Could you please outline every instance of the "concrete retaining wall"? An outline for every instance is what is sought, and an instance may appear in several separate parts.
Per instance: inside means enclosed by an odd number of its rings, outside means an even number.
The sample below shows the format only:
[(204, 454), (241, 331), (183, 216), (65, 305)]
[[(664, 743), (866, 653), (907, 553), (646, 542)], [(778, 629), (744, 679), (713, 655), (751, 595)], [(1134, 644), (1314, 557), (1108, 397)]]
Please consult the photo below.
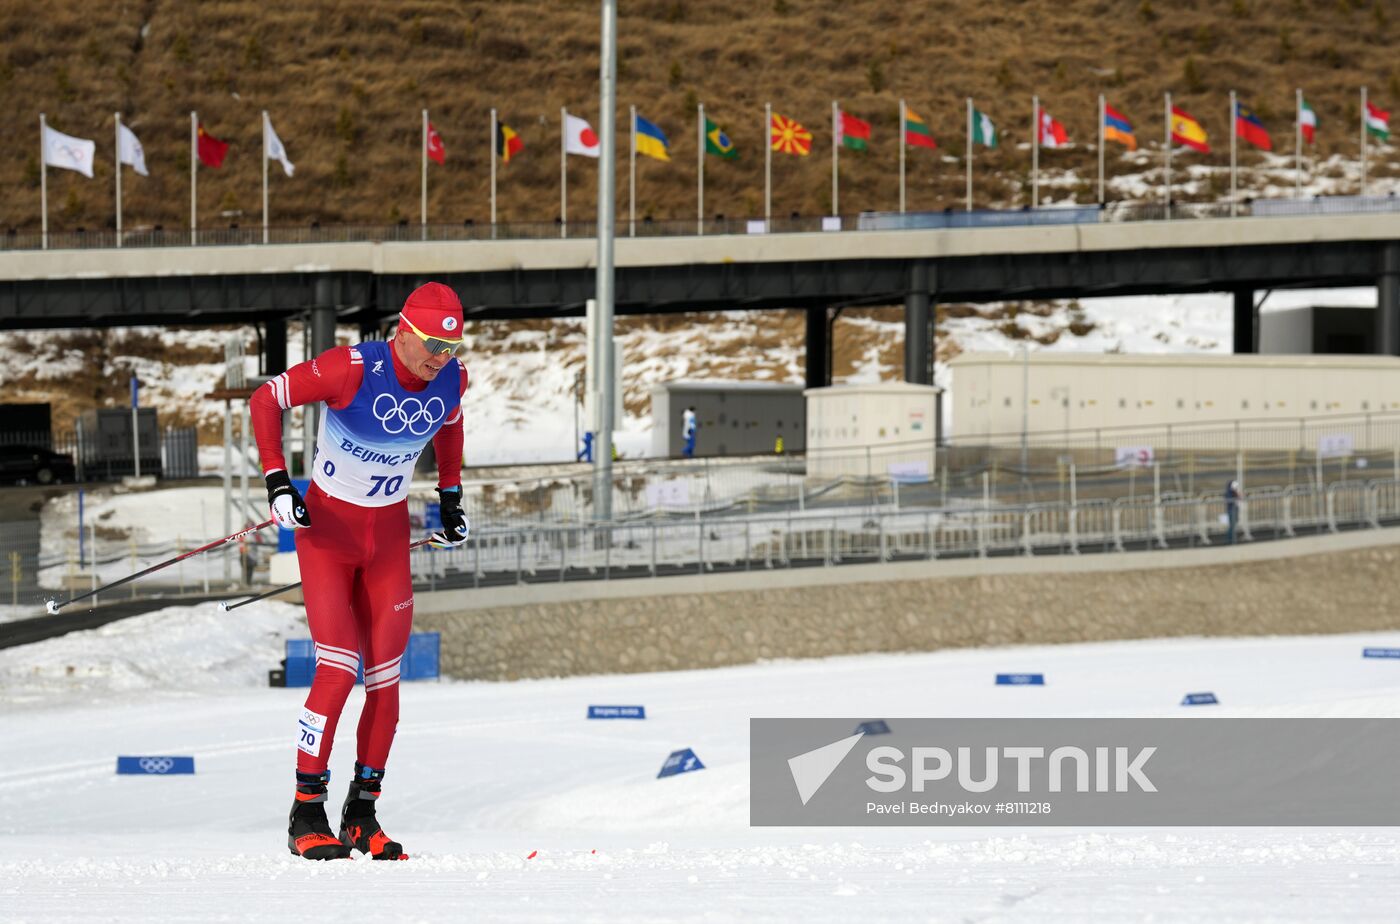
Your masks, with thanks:
[(442, 631), (444, 672), (463, 679), (505, 679), (701, 668), (777, 658), (802, 658), (877, 652), (912, 652), (954, 647), (1092, 641), (1174, 636), (1224, 636), (1330, 633), (1400, 628), (1400, 530), (1377, 530), (1223, 548), (1030, 559), (960, 560), (492, 589), (417, 595), (415, 628)]

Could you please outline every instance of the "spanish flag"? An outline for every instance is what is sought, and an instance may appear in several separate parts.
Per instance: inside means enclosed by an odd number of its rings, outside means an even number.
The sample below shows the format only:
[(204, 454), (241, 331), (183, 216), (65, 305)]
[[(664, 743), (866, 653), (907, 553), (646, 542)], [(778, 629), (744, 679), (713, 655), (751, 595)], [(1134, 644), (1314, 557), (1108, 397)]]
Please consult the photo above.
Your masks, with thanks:
[(1179, 108), (1173, 106), (1171, 110), (1171, 124), (1170, 128), (1172, 141), (1182, 144), (1202, 153), (1210, 153), (1210, 148), (1207, 142), (1207, 135), (1199, 122)]
[(812, 134), (797, 122), (774, 112), (771, 117), (771, 147), (773, 151), (801, 156), (806, 156), (810, 153), (812, 142)]
[(523, 142), (515, 131), (505, 124), (498, 122), (496, 136), (496, 154), (501, 157), (503, 162), (508, 164), (511, 158), (523, 150)]

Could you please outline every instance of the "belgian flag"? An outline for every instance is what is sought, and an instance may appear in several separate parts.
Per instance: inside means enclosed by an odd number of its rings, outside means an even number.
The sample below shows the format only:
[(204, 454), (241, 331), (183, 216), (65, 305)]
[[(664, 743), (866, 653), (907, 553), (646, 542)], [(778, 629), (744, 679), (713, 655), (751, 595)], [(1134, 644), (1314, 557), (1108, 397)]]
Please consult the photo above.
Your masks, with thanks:
[(496, 152), (505, 164), (510, 162), (511, 158), (523, 150), (523, 142), (514, 130), (502, 123), (498, 122), (496, 136)]

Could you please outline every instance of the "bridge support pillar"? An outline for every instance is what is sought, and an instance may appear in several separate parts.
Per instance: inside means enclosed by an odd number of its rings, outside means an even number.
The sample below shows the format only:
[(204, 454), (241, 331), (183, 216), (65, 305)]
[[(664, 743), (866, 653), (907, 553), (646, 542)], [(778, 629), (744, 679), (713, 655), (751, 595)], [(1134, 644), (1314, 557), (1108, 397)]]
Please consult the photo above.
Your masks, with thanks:
[(1377, 281), (1378, 293), (1375, 352), (1381, 355), (1400, 356), (1400, 242), (1391, 241), (1382, 245), (1381, 258), (1381, 271)]
[(268, 317), (264, 323), (263, 348), (263, 373), (268, 376), (275, 376), (287, 370), (287, 323), (285, 317)]
[(1252, 289), (1236, 289), (1233, 293), (1233, 354), (1251, 354), (1257, 352), (1255, 345), (1255, 320), (1254, 293)]
[(934, 334), (930, 301), (928, 264), (921, 260), (911, 264), (909, 288), (905, 297), (905, 325), (904, 376), (906, 382), (917, 384), (932, 384)]
[(823, 307), (806, 309), (806, 388), (824, 387), (830, 384), (828, 314), (828, 308)]

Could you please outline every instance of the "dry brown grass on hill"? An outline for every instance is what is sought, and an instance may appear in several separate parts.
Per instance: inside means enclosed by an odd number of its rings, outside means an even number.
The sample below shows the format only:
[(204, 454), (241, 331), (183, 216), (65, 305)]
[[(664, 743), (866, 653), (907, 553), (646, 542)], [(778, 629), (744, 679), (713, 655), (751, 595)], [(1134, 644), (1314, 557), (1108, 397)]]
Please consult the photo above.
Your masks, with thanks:
[[(620, 0), (619, 104), (634, 104), (672, 140), (674, 161), (639, 163), (639, 215), (690, 217), (695, 210), (695, 103), (702, 101), (742, 151), (739, 162), (707, 162), (707, 214), (752, 215), (763, 210), (763, 102), (814, 130), (811, 157), (774, 156), (774, 213), (823, 213), (829, 209), (829, 110), (833, 97), (875, 126), (872, 151), (843, 158), (842, 212), (897, 205), (897, 101), (901, 96), (930, 122), (941, 151), (909, 150), (910, 207), (928, 210), (962, 202), (963, 97), (973, 95), (1005, 134), (1002, 148), (976, 156), (979, 203), (1024, 202), (1030, 96), (1036, 91), (1080, 147), (1044, 154), (1044, 165), (1094, 176), (1095, 104), (1100, 91), (1135, 121), (1141, 143), (1158, 144), (1163, 92), (1167, 90), (1203, 121), (1218, 152), (1192, 162), (1226, 163), (1228, 90), (1239, 89), (1285, 147), (1290, 139), (1294, 87), (1303, 86), (1321, 121), (1319, 153), (1355, 151), (1358, 87), (1365, 82), (1379, 104), (1400, 106), (1400, 7), (1392, 0), (952, 0), (934, 5), (867, 0)], [(42, 7), (12, 2), (0, 10), (0, 109), (11, 131), (0, 153), (0, 226), (38, 229), (37, 113), (44, 111), (57, 129), (99, 141), (96, 180), (58, 169), (50, 172), (50, 213), (54, 229), (107, 227), (112, 221), (112, 113), (121, 110), (146, 147), (151, 176), (126, 181), (126, 224), (184, 227), (188, 220), (188, 111), (196, 108), (209, 131), (234, 145), (223, 170), (200, 169), (200, 223), (207, 227), (260, 222), (259, 110), (268, 108), (298, 170), (294, 179), (273, 171), (273, 221), (282, 224), (418, 220), (419, 110), (428, 107), (447, 148), (447, 165), (430, 167), (430, 215), (434, 221), (488, 220), (488, 110), (494, 105), (525, 142), (524, 154), (500, 171), (500, 220), (552, 220), (558, 212), (559, 108), (565, 106), (597, 123), (597, 0), (378, 0), (265, 4), (244, 0), (131, 0), (98, 4), (57, 0)], [(570, 215), (589, 216), (595, 206), (596, 165), (582, 158), (570, 158)]]

